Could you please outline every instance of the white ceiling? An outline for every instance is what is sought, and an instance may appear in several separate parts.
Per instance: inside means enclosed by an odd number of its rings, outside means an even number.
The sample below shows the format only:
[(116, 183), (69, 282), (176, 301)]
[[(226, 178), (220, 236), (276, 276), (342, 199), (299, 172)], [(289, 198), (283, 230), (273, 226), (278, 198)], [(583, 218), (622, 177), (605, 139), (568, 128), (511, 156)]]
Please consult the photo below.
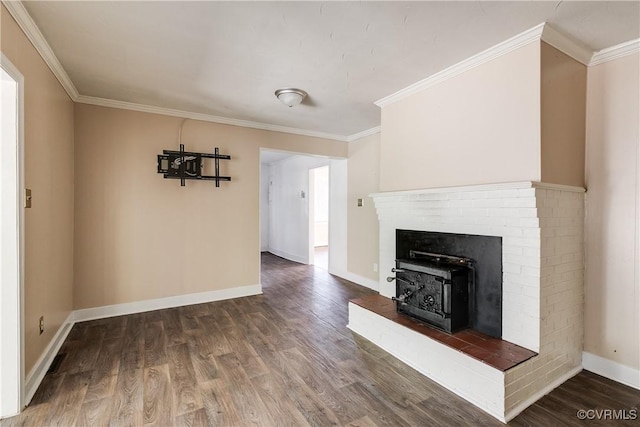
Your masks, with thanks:
[[(374, 102), (545, 21), (561, 32), (595, 51), (638, 38), (640, 33), (640, 2), (515, 1), (511, 2), (223, 2), (27, 1), (24, 5), (81, 95), (101, 98), (346, 136), (365, 131), (380, 124), (380, 112)], [(276, 99), (273, 91), (283, 87), (299, 87), (310, 94), (300, 106), (288, 108)]]

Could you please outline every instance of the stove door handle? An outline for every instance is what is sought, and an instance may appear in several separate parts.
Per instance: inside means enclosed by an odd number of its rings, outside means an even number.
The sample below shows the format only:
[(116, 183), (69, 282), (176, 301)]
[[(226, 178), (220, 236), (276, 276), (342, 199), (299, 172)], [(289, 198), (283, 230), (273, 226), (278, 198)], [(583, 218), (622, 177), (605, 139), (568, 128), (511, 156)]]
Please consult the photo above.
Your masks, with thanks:
[(395, 273), (403, 273), (406, 271), (402, 269), (392, 268), (391, 271)]

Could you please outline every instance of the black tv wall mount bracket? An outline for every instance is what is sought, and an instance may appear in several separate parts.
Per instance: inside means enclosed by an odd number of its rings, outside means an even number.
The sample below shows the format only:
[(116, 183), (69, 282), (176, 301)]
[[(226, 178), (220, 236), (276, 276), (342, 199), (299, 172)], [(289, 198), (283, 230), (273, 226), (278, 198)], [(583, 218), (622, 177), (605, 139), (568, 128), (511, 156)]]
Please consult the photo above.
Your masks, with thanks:
[[(157, 172), (164, 174), (164, 178), (175, 179), (180, 179), (181, 186), (185, 186), (185, 180), (211, 180), (215, 181), (216, 187), (220, 187), (220, 181), (231, 181), (231, 176), (220, 176), (219, 165), (220, 160), (229, 160), (232, 158), (228, 155), (220, 155), (218, 146), (214, 150), (214, 154), (190, 152), (184, 151), (184, 145), (181, 143), (179, 151), (167, 150), (163, 150), (163, 154), (157, 154)], [(203, 159), (214, 159), (215, 175), (202, 175), (203, 165)]]

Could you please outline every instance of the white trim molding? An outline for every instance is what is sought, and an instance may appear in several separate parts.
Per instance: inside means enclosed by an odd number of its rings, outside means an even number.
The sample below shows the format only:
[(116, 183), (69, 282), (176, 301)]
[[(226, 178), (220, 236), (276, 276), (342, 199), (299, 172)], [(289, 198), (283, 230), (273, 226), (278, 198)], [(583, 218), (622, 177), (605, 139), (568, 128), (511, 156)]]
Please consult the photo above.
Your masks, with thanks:
[(543, 41), (561, 51), (584, 65), (588, 65), (592, 59), (593, 53), (592, 49), (560, 32), (547, 23), (545, 23), (541, 38)]
[(346, 271), (347, 272), (337, 272), (331, 273), (334, 275), (344, 279), (361, 286), (368, 288), (377, 292), (379, 291), (379, 284), (377, 280), (372, 279), (361, 276), (357, 274)]
[(78, 322), (131, 314), (176, 307), (211, 302), (262, 294), (262, 285), (253, 285), (181, 295), (112, 305), (83, 309), (74, 311), (74, 321)]
[(640, 390), (640, 370), (636, 368), (630, 367), (588, 352), (583, 352), (582, 361), (583, 369), (597, 374), (623, 384)]
[(589, 63), (589, 66), (593, 66), (636, 53), (640, 53), (640, 38), (606, 48), (595, 53)]
[(511, 52), (532, 42), (543, 41), (583, 64), (589, 66), (620, 57), (638, 51), (640, 42), (636, 40), (602, 50), (594, 54), (593, 50), (580, 42), (562, 33), (547, 23), (542, 23), (534, 27), (447, 68), (375, 102), (377, 106), (384, 107), (407, 97), (472, 69)]
[(113, 108), (165, 115), (235, 126), (306, 136), (326, 139), (347, 142), (350, 137), (316, 131), (308, 130), (264, 123), (211, 115), (203, 113), (197, 113), (163, 107), (153, 106), (90, 96), (80, 95), (73, 101), (80, 103)]
[(73, 102), (144, 112), (173, 116), (249, 128), (313, 137), (346, 142), (366, 136), (370, 129), (351, 135), (342, 135), (276, 125), (199, 113), (184, 111), (162, 107), (134, 103), (90, 96), (81, 95), (55, 54), (53, 50), (26, 9), (21, 1), (0, 0), (7, 9), (58, 80)]
[(351, 136), (346, 137), (346, 141), (349, 142), (355, 141), (364, 138), (381, 132), (381, 126), (378, 126), (371, 128), (355, 134), (349, 135)]
[(267, 251), (272, 254), (284, 259), (306, 265), (309, 265), (309, 259), (302, 256), (296, 254), (292, 254), (285, 251), (278, 250), (270, 247)]
[(237, 298), (262, 294), (262, 285), (254, 285), (210, 291), (120, 304), (76, 310), (71, 312), (56, 333), (27, 376), (25, 383), (25, 405), (30, 402), (54, 359), (75, 323), (85, 321), (175, 307)]
[(447, 80), (504, 55), (528, 44), (540, 40), (546, 23), (542, 23), (534, 27), (466, 59), (409, 86), (395, 93), (385, 97), (375, 102), (376, 105), (382, 108), (401, 100), (409, 96)]
[(52, 49), (27, 11), (21, 1), (14, 1), (2, 0), (2, 3), (7, 9), (53, 73), (69, 96), (74, 102), (78, 98), (79, 94), (77, 89), (54, 53)]
[(46, 373), (72, 328), (74, 323), (74, 312), (70, 312), (65, 320), (58, 329), (52, 340), (38, 359), (31, 370), (26, 377), (25, 386), (25, 405), (29, 403), (33, 397), (44, 377)]

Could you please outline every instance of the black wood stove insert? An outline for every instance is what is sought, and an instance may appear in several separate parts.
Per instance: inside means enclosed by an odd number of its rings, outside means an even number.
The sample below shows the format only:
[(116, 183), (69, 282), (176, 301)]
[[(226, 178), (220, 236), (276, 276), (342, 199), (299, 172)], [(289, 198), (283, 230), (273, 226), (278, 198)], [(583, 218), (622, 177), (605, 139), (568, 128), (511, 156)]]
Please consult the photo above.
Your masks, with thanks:
[[(395, 260), (410, 264), (427, 264), (432, 268), (447, 270), (452, 267), (456, 270), (446, 274), (440, 273), (430, 275), (444, 280), (451, 280), (452, 290), (460, 286), (460, 277), (464, 277), (464, 269), (472, 269), (474, 274), (469, 283), (469, 328), (490, 336), (498, 338), (502, 338), (502, 238), (497, 236), (476, 235), (396, 229), (396, 249)], [(450, 301), (452, 312), (434, 308), (420, 320), (446, 330), (446, 315), (453, 316), (453, 331), (457, 330), (458, 320), (454, 319), (458, 316), (458, 307), (452, 298)], [(428, 274), (404, 263), (401, 269), (396, 262), (396, 269), (417, 271), (423, 274)], [(406, 305), (400, 305), (399, 312), (410, 315)], [(401, 279), (416, 283), (416, 278), (406, 278), (400, 274)], [(405, 291), (404, 286), (396, 296), (398, 299)], [(443, 317), (435, 311), (445, 314), (445, 321), (434, 316)], [(412, 304), (418, 300), (409, 298), (407, 304)], [(437, 254), (433, 258), (419, 253)], [(449, 292), (448, 287), (443, 286), (443, 292)], [(468, 260), (473, 262), (469, 265), (461, 261)], [(422, 284), (425, 278), (421, 277), (418, 283)], [(429, 319), (439, 320), (435, 325)], [(436, 293), (434, 300), (439, 301)], [(446, 279), (450, 273), (452, 279)], [(428, 306), (435, 307), (435, 302)], [(444, 306), (444, 300), (440, 303)]]
[(396, 259), (396, 266), (393, 270), (397, 276), (386, 278), (390, 282), (396, 280), (396, 296), (392, 298), (396, 303), (397, 311), (425, 322), (446, 332), (451, 333), (468, 328), (473, 310), (475, 273), (473, 261), (467, 258), (410, 250), (408, 259)]

